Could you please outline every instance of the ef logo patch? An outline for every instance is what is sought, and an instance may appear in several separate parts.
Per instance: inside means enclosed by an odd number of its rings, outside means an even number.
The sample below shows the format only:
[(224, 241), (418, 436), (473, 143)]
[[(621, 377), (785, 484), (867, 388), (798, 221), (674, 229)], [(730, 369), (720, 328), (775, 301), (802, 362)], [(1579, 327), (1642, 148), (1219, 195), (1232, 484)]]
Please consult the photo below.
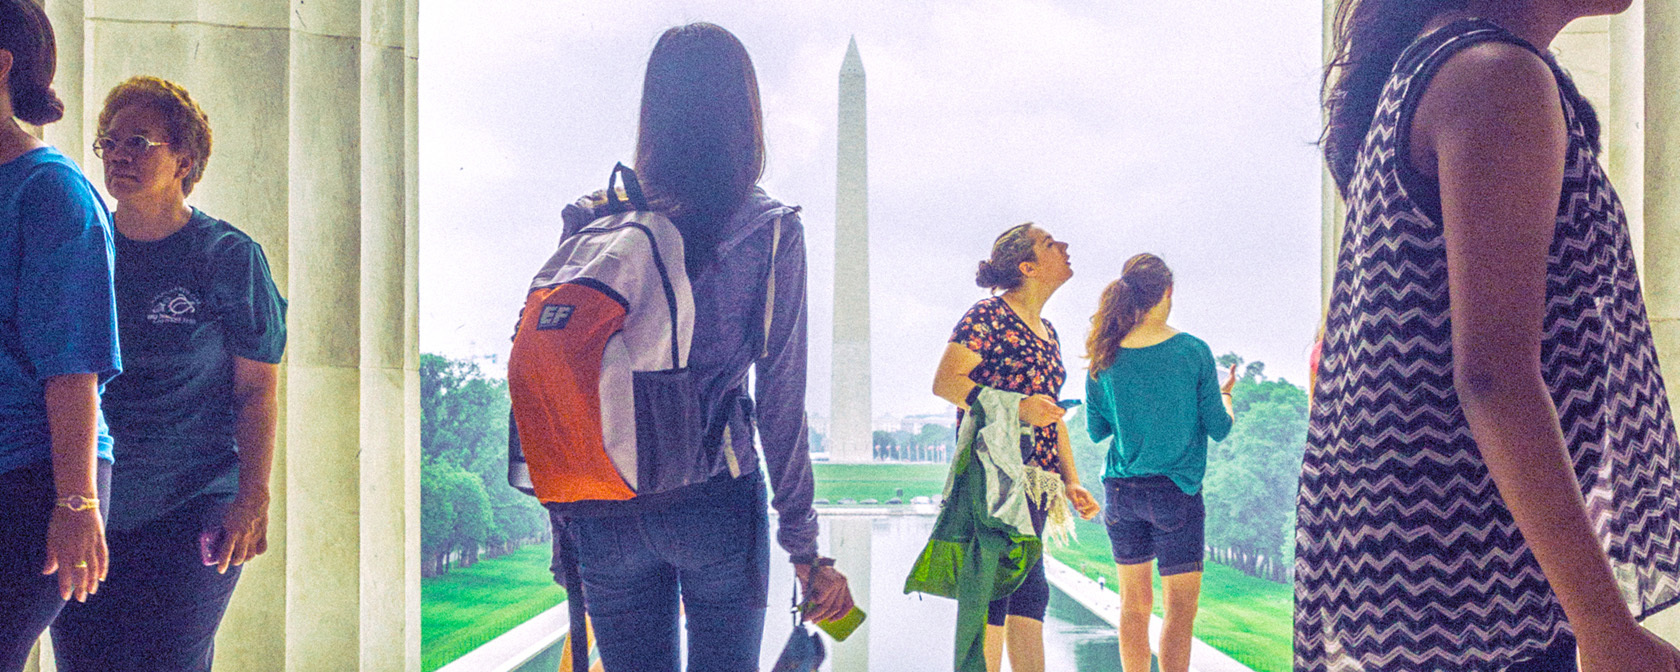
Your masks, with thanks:
[(544, 306), (540, 314), (536, 328), (540, 330), (564, 329), (575, 309), (574, 305), (556, 304)]

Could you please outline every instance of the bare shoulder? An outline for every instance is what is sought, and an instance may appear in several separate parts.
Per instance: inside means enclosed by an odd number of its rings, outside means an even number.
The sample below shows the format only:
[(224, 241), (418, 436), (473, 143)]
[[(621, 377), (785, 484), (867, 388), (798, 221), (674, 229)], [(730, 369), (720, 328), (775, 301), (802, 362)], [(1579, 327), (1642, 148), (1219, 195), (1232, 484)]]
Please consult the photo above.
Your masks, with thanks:
[(1415, 165), (1426, 174), (1434, 175), (1438, 153), (1445, 144), (1465, 142), (1493, 147), (1516, 144), (1549, 146), (1563, 142), (1563, 113), (1557, 81), (1549, 65), (1540, 56), (1519, 45), (1505, 42), (1486, 42), (1466, 48), (1448, 58), (1428, 84), (1413, 118), (1411, 152)]

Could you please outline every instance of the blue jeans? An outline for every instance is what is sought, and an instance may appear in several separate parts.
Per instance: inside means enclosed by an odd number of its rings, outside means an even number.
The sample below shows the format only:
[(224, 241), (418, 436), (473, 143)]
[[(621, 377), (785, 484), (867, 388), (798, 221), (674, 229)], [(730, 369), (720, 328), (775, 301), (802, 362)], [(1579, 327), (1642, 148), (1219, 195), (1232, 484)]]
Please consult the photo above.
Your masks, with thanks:
[(681, 669), (678, 631), (679, 599), (687, 618), (688, 672), (741, 672), (757, 669), (767, 603), (769, 550), (766, 494), (762, 475), (756, 472), (734, 479), (724, 477), (700, 486), (702, 495), (658, 511), (613, 517), (569, 518), (566, 528), (578, 548), (578, 560), (589, 615), (595, 628), (604, 669), (641, 672), (676, 672)]

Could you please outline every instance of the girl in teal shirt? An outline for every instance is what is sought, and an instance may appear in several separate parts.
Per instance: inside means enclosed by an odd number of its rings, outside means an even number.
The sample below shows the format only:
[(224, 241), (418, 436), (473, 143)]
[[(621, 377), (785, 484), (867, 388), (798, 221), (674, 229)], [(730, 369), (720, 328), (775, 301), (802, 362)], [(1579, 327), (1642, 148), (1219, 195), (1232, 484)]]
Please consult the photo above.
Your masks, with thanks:
[(1148, 629), (1152, 603), (1151, 562), (1158, 559), (1166, 600), (1159, 658), (1162, 672), (1183, 672), (1188, 669), (1190, 645), (1201, 580), (1204, 509), (1200, 489), (1206, 466), (1207, 439), (1222, 440), (1232, 428), (1231, 389), (1235, 379), (1234, 365), (1227, 383), (1220, 386), (1211, 350), (1203, 341), (1166, 325), (1172, 305), (1172, 273), (1155, 255), (1141, 254), (1127, 260), (1121, 278), (1106, 286), (1087, 341), (1090, 374), (1086, 380), (1087, 426), (1093, 442), (1116, 437), (1107, 454), (1104, 482), (1107, 501), (1105, 520), (1118, 569), (1122, 607), (1118, 638), (1125, 672), (1147, 672), (1150, 668)]

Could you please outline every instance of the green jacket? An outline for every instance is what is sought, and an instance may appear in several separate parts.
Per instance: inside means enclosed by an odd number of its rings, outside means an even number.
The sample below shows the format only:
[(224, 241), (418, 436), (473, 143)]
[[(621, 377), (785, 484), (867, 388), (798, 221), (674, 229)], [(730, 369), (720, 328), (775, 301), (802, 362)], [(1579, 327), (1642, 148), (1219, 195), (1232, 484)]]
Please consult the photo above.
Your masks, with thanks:
[(989, 602), (1015, 592), (1042, 554), (1042, 542), (1033, 529), (1024, 486), (1021, 444), (1033, 436), (1018, 418), (1018, 405), (1024, 395), (984, 387), (959, 428), (958, 449), (945, 487), (942, 507), (930, 539), (908, 576), (904, 590), (957, 599), (958, 609), (955, 649), (956, 672), (984, 672), (983, 642)]

